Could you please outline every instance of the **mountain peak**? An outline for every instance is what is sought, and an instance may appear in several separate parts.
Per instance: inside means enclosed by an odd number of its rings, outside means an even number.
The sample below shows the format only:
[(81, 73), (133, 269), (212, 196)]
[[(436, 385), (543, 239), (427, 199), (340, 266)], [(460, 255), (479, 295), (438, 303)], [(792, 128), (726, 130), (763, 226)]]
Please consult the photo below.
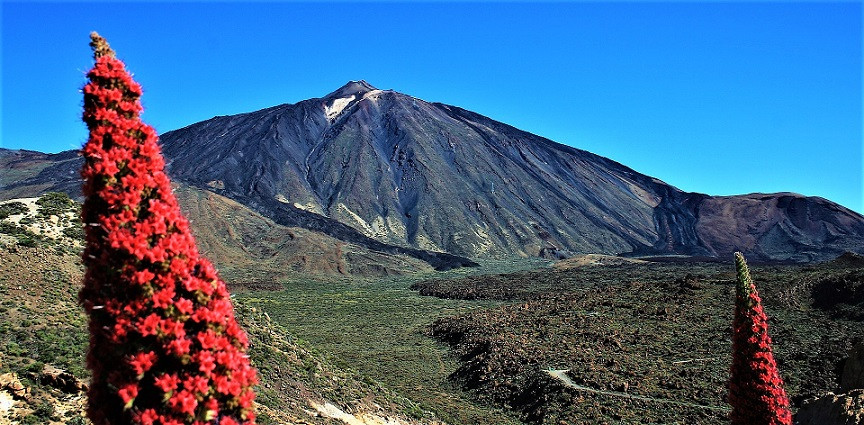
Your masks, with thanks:
[(328, 98), (341, 98), (348, 97), (352, 95), (362, 95), (366, 93), (378, 89), (363, 80), (356, 81), (350, 81), (335, 91), (325, 96)]

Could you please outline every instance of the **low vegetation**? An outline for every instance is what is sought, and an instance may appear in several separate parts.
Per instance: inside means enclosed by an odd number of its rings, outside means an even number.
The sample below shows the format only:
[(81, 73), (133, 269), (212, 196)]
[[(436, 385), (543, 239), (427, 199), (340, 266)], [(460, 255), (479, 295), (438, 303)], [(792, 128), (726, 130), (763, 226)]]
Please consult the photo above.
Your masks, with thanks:
[(49, 192), (36, 199), (15, 200), (0, 202), (0, 245), (28, 247), (46, 247), (73, 254), (80, 252), (84, 234), (82, 224), (80, 220), (80, 204), (69, 198), (65, 193)]
[[(518, 302), (435, 321), (428, 334), (453, 347), (462, 364), (450, 377), (489, 403), (513, 408), (528, 423), (726, 423), (726, 385), (730, 361), (734, 271), (730, 264), (651, 264), (583, 268), (560, 271), (551, 270), (421, 283), (415, 286), (422, 292), (433, 292), (441, 296), (514, 300)], [(794, 403), (823, 390), (837, 390), (836, 373), (852, 344), (864, 340), (864, 326), (847, 314), (856, 299), (832, 297), (833, 302), (819, 302), (825, 287), (836, 288), (835, 282), (850, 282), (848, 287), (860, 288), (860, 271), (827, 265), (818, 267), (787, 266), (755, 268), (755, 275), (768, 313), (777, 361)]]
[[(520, 423), (499, 409), (480, 406), (445, 378), (456, 366), (444, 348), (422, 334), (433, 318), (500, 304), (480, 304), (423, 297), (407, 289), (410, 282), (407, 278), (383, 280), (316, 277), (288, 280), (269, 280), (268, 274), (245, 268), (241, 273), (228, 273), (226, 281), (233, 282), (238, 318), (250, 336), (250, 355), (262, 378), (258, 389), (259, 421), (263, 424), (306, 423), (325, 424), (342, 423), (316, 412), (311, 403), (331, 403), (347, 412), (364, 412), (403, 419), (402, 424), (429, 423), (448, 417), (452, 424), (489, 423)], [(5, 317), (0, 323), (0, 373), (14, 373), (33, 394), (1, 417), (23, 423), (83, 424), (84, 395), (65, 392), (40, 381), (39, 371), (46, 365), (56, 366), (85, 383), (91, 375), (83, 363), (88, 342), (86, 318), (77, 301), (83, 270), (80, 261), (80, 243), (61, 238), (43, 238), (34, 247), (13, 243), (0, 246), (0, 311)], [(500, 262), (493, 266), (496, 271), (536, 265), (529, 264)], [(29, 218), (40, 224), (46, 216), (29, 209), (17, 218)], [(58, 219), (43, 222), (45, 229), (65, 225)], [(67, 212), (77, 214), (78, 206), (73, 204)], [(50, 415), (45, 406), (57, 406)], [(463, 269), (448, 275), (463, 275)]]
[[(301, 422), (324, 424), (341, 423), (316, 412), (311, 403), (332, 403), (348, 412), (370, 412), (401, 417), (405, 422), (462, 424), (583, 423), (725, 423), (734, 275), (731, 263), (651, 263), (549, 268), (547, 261), (487, 262), (480, 268), (410, 276), (371, 278), (309, 276), (277, 279), (253, 269), (229, 270), (225, 277), (232, 289), (239, 319), (250, 334), (252, 360), (261, 375), (259, 421), (265, 424)], [(40, 382), (38, 371), (47, 364), (66, 370), (85, 382), (90, 377), (83, 361), (87, 343), (86, 320), (76, 301), (82, 270), (77, 246), (65, 238), (43, 238), (33, 247), (9, 242), (0, 251), (0, 374), (13, 371), (32, 392), (31, 400), (12, 414), (18, 422), (83, 424), (83, 400)], [(864, 280), (861, 257), (845, 256), (837, 261), (816, 266), (755, 266), (753, 270), (769, 318), (776, 357), (794, 407), (810, 394), (837, 389), (836, 376), (850, 345), (863, 340)], [(3, 222), (21, 228), (13, 219), (46, 220), (47, 215), (5, 204), (11, 212)], [(71, 204), (66, 212), (77, 213), (77, 206)]]

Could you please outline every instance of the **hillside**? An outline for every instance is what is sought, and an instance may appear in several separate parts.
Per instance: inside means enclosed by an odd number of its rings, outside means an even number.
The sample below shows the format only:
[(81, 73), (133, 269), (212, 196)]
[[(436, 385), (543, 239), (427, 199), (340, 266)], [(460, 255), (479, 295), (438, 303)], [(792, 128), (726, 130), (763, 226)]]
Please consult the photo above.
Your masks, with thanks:
[[(322, 233), (299, 228), (280, 225), (237, 202), (214, 193), (181, 184), (175, 186), (175, 192), (182, 207), (189, 218), (201, 250), (216, 261), (224, 272), (237, 277), (238, 282), (248, 280), (243, 271), (254, 268), (258, 274), (274, 278), (301, 273), (305, 274), (379, 276), (420, 272), (433, 269), (428, 263), (407, 255), (374, 251), (359, 245), (347, 243)], [(64, 218), (66, 226), (80, 223), (76, 215)], [(30, 207), (35, 208), (35, 198), (22, 198)], [(38, 227), (21, 226), (22, 232), (38, 231)], [(18, 200), (12, 199), (0, 203), (8, 205)], [(65, 243), (79, 243), (75, 240), (67, 239)], [(33, 219), (39, 218), (38, 213)]]
[(288, 221), (311, 212), (340, 221), (379, 241), (472, 257), (561, 256), (569, 253), (727, 255), (737, 248), (758, 259), (805, 261), (830, 258), (848, 250), (860, 250), (864, 239), (864, 217), (825, 200), (786, 193), (719, 197), (684, 192), (603, 157), (556, 143), (458, 107), (424, 101), (398, 92), (377, 89), (362, 80), (350, 83), (324, 97), (234, 116), (218, 117), (163, 135), (164, 149), (174, 178), (213, 189), (248, 204), (290, 211)]
[[(26, 239), (20, 237), (20, 225), (0, 227), (0, 312), (5, 318), (0, 324), (0, 424), (89, 424), (82, 416), (86, 399), (84, 392), (89, 374), (83, 363), (88, 341), (86, 318), (76, 300), (83, 273), (78, 252), (80, 248), (60, 231), (49, 232)], [(240, 321), (250, 336), (252, 359), (262, 377), (257, 398), (261, 424), (339, 424), (398, 425), (441, 424), (431, 413), (419, 409), (416, 404), (357, 374), (334, 366), (312, 348), (298, 341), (260, 309), (235, 300), (235, 307)], [(60, 217), (76, 213), (77, 204), (67, 203), (65, 208), (39, 215), (40, 210), (10, 215), (17, 221), (42, 222), (44, 229), (71, 228), (62, 225), (53, 227), (48, 224), (61, 222)], [(244, 294), (255, 294), (262, 289), (240, 284), (233, 291)], [(24, 388), (19, 396), (7, 385), (15, 381)], [(52, 202), (55, 207), (63, 204)], [(9, 224), (8, 216), (3, 222)]]
[(234, 277), (235, 284), (241, 284), (254, 269), (257, 280), (267, 279), (274, 280), (299, 274), (308, 275), (346, 275), (379, 276), (404, 274), (433, 270), (429, 264), (409, 256), (377, 252), (358, 245), (347, 243), (322, 233), (300, 228), (280, 225), (237, 202), (214, 193), (188, 186), (178, 186), (175, 192), (183, 210), (191, 222), (195, 236), (203, 253), (216, 261), (225, 274)]
[[(450, 378), (489, 403), (512, 408), (527, 423), (675, 423), (728, 424), (726, 394), (731, 352), (731, 328), (734, 299), (734, 269), (730, 263), (650, 263), (585, 266), (422, 282), (413, 286), (422, 293), (446, 298), (508, 300), (504, 306), (436, 320), (427, 333), (450, 346), (462, 364)], [(839, 376), (851, 348), (864, 340), (861, 313), (864, 308), (864, 275), (859, 265), (849, 265), (847, 255), (843, 260), (813, 267), (779, 266), (754, 268), (754, 276), (769, 317), (775, 357), (796, 410), (804, 400), (828, 391), (839, 392)]]
[[(160, 136), (172, 180), (224, 195), (283, 225), (309, 229), (380, 253), (409, 255), (440, 269), (472, 264), (463, 258), (545, 257), (558, 258), (575, 254), (648, 255), (678, 255), (724, 257), (739, 249), (754, 260), (806, 262), (830, 259), (846, 251), (864, 252), (864, 216), (824, 199), (784, 193), (716, 197), (683, 191), (606, 158), (554, 142), (455, 106), (432, 103), (390, 90), (379, 90), (363, 81), (353, 81), (325, 96), (233, 116), (218, 116)], [(77, 195), (77, 164), (74, 153), (44, 154), (36, 152), (0, 150), (0, 198), (31, 196), (53, 189)]]

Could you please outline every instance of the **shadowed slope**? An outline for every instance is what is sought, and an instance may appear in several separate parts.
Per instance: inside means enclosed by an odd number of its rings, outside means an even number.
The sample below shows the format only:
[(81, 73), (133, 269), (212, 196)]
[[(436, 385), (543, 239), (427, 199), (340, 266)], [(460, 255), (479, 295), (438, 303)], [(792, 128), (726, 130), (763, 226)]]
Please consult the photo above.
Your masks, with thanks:
[[(724, 257), (739, 249), (755, 261), (809, 261), (830, 259), (846, 251), (864, 251), (864, 216), (824, 199), (787, 193), (714, 197), (680, 190), (609, 159), (557, 143), (454, 106), (428, 102), (390, 90), (378, 90), (364, 81), (353, 81), (326, 96), (238, 115), (214, 117), (161, 136), (171, 178), (230, 197), (284, 225), (307, 228), (380, 252), (406, 254), (429, 261), (436, 269), (468, 264), (464, 259), (435, 253), (442, 252), (464, 257), (544, 256), (553, 258), (582, 253)], [(69, 187), (65, 162), (53, 156), (21, 151), (1, 151), (0, 164), (12, 164), (15, 171), (0, 175), (0, 196)], [(33, 173), (25, 177), (23, 157), (32, 157)]]

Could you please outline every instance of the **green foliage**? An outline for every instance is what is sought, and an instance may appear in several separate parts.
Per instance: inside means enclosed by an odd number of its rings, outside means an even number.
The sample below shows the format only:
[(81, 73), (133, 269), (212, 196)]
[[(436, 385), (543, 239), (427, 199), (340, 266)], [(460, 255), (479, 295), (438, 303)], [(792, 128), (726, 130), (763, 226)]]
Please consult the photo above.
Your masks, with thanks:
[(31, 414), (22, 418), (21, 419), (19, 423), (23, 425), (41, 425), (45, 423), (46, 422), (45, 418), (38, 417), (35, 415)]
[(24, 418), (25, 420), (21, 423), (30, 424), (43, 424), (55, 419), (55, 410), (54, 405), (46, 401), (42, 401), (37, 404), (32, 413), (32, 414)]
[(79, 208), (77, 203), (66, 194), (61, 192), (48, 192), (40, 197), (36, 202), (38, 206), (37, 214), (41, 217), (49, 217), (53, 215), (59, 216), (71, 211), (75, 212)]
[(277, 422), (264, 412), (259, 412), (257, 417), (256, 418), (256, 423), (259, 425), (277, 425), (280, 423), (278, 422)]
[(37, 361), (36, 361), (32, 363), (27, 367), (27, 371), (33, 373), (39, 373), (43, 370), (44, 366), (44, 363)]
[[(402, 278), (374, 280), (355, 279), (314, 281), (307, 279), (285, 282), (285, 291), (268, 291), (264, 297), (260, 292), (235, 293), (243, 304), (259, 307), (300, 341), (320, 351), (325, 361), (343, 370), (355, 371), (362, 383), (353, 385), (389, 389), (393, 392), (375, 391), (399, 407), (402, 414), (415, 418), (430, 418), (432, 414), (451, 425), (462, 425), (484, 423), (504, 425), (520, 424), (515, 418), (497, 408), (479, 405), (470, 396), (448, 382), (447, 376), (456, 366), (454, 360), (434, 341), (422, 333), (435, 318), (499, 304), (499, 303), (454, 301), (419, 296), (407, 288), (415, 278)], [(295, 368), (299, 376), (313, 376), (321, 362), (313, 356), (301, 358)], [(353, 392), (344, 389), (339, 392), (325, 392), (325, 397), (334, 402), (351, 402)], [(267, 365), (271, 360), (255, 358), (258, 354), (253, 350), (251, 354), (264, 379), (268, 376)], [(262, 403), (269, 396), (261, 390)]]
[(63, 235), (70, 238), (74, 240), (83, 241), (84, 239), (84, 229), (79, 220), (77, 223), (73, 223), (73, 225), (69, 227), (64, 228), (62, 231)]
[(12, 223), (4, 222), (0, 222), (0, 233), (10, 235), (17, 235), (26, 232), (26, 229), (23, 228)]
[(0, 220), (4, 219), (12, 215), (21, 214), (25, 213), (29, 210), (24, 203), (15, 201), (16, 202), (11, 202), (0, 205)]
[(68, 425), (87, 425), (88, 423), (84, 417), (80, 416), (75, 416), (67, 420), (65, 424)]
[[(44, 241), (45, 239), (22, 226), (6, 222), (0, 222), (0, 234), (5, 234), (13, 236), (17, 239), (17, 245), (27, 247), (35, 247), (39, 245), (39, 243)], [(20, 222), (25, 223), (24, 218)]]
[(38, 246), (38, 238), (33, 235), (23, 234), (18, 236), (18, 240), (17, 245), (25, 247), (34, 247)]

